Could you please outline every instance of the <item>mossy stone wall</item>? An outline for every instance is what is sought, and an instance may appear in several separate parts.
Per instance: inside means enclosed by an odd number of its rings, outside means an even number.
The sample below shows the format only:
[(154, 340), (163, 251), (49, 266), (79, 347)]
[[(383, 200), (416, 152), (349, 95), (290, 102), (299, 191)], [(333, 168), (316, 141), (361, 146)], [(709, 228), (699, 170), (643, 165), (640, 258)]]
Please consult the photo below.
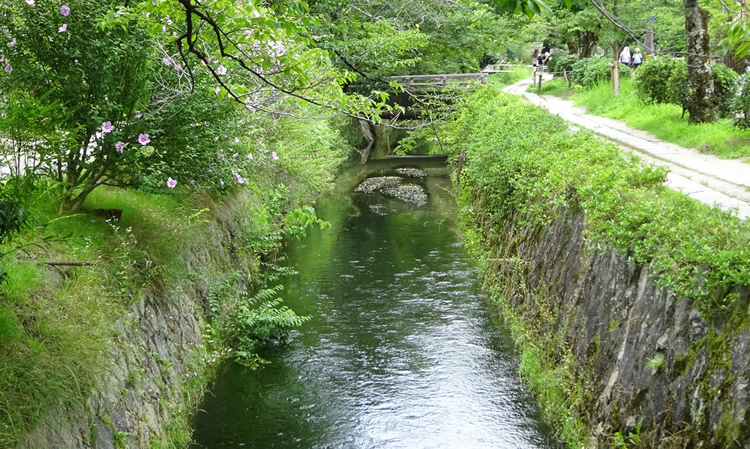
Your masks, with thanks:
[[(561, 213), (549, 225), (527, 224), (535, 221), (517, 215), (502, 224), (500, 231), (486, 233), (486, 250), (491, 254), (488, 278), (494, 279), (496, 291), (501, 291), (513, 314), (521, 317), (537, 339), (532, 344), (545, 350), (550, 360), (561, 360), (571, 352), (575, 361), (575, 377), (584, 391), (581, 407), (574, 412), (590, 426), (589, 447), (612, 447), (615, 435), (638, 435), (641, 447), (750, 448), (750, 427), (747, 414), (750, 379), (750, 330), (748, 326), (748, 293), (741, 292), (740, 299), (707, 321), (689, 298), (678, 297), (654, 284), (648, 266), (630, 263), (627, 255), (601, 246), (592, 249), (585, 237), (586, 224), (582, 212), (574, 207)], [(477, 222), (477, 229), (491, 229)], [(481, 208), (482, 200), (477, 198), (476, 205)]]

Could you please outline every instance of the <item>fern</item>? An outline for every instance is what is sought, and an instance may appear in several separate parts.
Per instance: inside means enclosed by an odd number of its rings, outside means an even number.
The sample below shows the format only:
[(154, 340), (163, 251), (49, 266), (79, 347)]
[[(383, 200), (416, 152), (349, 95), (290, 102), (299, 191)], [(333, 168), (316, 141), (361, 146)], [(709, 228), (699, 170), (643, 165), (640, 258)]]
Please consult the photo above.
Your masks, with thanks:
[(280, 285), (275, 287), (260, 290), (253, 296), (249, 298), (243, 298), (237, 305), (228, 331), (230, 344), (235, 348), (234, 357), (239, 362), (253, 367), (266, 362), (256, 354), (262, 345), (272, 342), (282, 342), (286, 340), (290, 331), (307, 321), (311, 318), (300, 316), (283, 304), (283, 300), (278, 295), (284, 287)]

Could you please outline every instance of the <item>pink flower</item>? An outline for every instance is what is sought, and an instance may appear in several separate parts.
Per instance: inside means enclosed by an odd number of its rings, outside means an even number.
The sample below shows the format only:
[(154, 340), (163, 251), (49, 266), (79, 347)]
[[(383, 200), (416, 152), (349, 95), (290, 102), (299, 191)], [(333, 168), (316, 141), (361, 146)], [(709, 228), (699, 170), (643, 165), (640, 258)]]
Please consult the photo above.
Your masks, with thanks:
[(12, 69), (11, 65), (7, 64), (4, 68), (4, 69), (6, 73), (11, 73)]
[(233, 156), (233, 158), (236, 158), (240, 155), (238, 153), (234, 153)]
[(177, 64), (174, 64), (174, 67), (175, 71), (179, 72), (183, 70), (182, 69), (181, 65)]
[(168, 177), (166, 184), (166, 185), (168, 188), (172, 188), (176, 187), (177, 183), (178, 182), (170, 177)]
[(272, 159), (276, 160), (280, 159), (279, 158), (276, 152), (274, 150), (271, 155), (272, 155)]
[(227, 69), (222, 65), (220, 65), (217, 69), (217, 73), (220, 75), (224, 75), (227, 73)]
[(15, 46), (17, 42), (16, 38), (13, 38), (8, 45), (12, 48), (15, 47)]
[(163, 64), (168, 66), (172, 64), (172, 62), (170, 58), (164, 57), (162, 60)]
[(251, 153), (249, 153), (247, 157), (248, 159), (249, 160), (253, 160), (253, 157)]
[(112, 122), (107, 121), (102, 124), (101, 127), (103, 134), (106, 134), (114, 130), (114, 128), (111, 123)]
[(216, 92), (214, 93), (218, 95), (219, 94), (221, 89), (219, 88), (221, 87), (217, 86), (214, 91)]
[(31, 5), (30, 6), (34, 5), (35, 1), (36, 0), (26, 0), (27, 5)]
[(234, 176), (237, 182), (237, 183), (244, 184), (245, 182), (245, 181), (238, 173), (234, 173)]
[(115, 148), (118, 153), (123, 153), (125, 144), (123, 142), (119, 141), (115, 144)]
[(234, 140), (235, 143), (239, 143), (240, 141), (241, 140), (237, 137), (235, 137)]
[(67, 24), (64, 24), (58, 28), (58, 32), (61, 33), (66, 31), (67, 29)]
[(68, 16), (70, 13), (70, 9), (68, 6), (64, 5), (62, 5), (59, 10), (62, 15), (64, 16)]
[(150, 139), (148, 134), (140, 134), (138, 138), (138, 143), (145, 146), (146, 145), (150, 142)]

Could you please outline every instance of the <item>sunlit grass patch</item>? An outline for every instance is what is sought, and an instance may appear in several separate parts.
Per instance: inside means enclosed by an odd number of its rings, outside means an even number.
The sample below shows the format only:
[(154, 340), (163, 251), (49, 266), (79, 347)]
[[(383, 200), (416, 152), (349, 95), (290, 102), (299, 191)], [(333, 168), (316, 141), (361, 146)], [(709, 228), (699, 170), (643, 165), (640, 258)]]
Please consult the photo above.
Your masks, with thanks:
[(610, 83), (604, 83), (587, 90), (578, 91), (573, 95), (576, 105), (586, 107), (589, 113), (621, 120), (633, 127), (646, 131), (663, 140), (724, 158), (741, 158), (750, 156), (750, 130), (742, 130), (732, 125), (731, 120), (725, 119), (714, 123), (698, 124), (688, 124), (688, 116), (683, 117), (683, 111), (680, 106), (671, 104), (662, 104), (644, 105), (637, 97), (630, 79), (621, 80), (621, 91), (619, 96), (613, 97)]
[(513, 84), (531, 76), (531, 68), (524, 66), (514, 66), (509, 69), (513, 71), (510, 73), (495, 73), (488, 76), (488, 83), (503, 86)]
[(559, 95), (564, 96), (571, 90), (567, 83), (564, 79), (556, 78), (549, 81), (543, 82), (540, 90), (538, 86), (533, 85), (533, 84), (528, 87), (527, 91), (533, 93), (548, 95)]

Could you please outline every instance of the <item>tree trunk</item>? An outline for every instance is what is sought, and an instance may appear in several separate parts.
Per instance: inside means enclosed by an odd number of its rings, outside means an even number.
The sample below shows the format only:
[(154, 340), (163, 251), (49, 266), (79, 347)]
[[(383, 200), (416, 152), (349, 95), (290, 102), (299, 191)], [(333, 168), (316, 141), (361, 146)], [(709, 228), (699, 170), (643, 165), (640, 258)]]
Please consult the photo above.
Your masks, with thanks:
[(359, 120), (360, 128), (363, 136), (367, 141), (367, 145), (361, 154), (361, 163), (365, 163), (369, 159), (371, 151), (375, 143), (375, 139), (373, 131), (374, 125), (368, 120)]
[(85, 201), (88, 195), (93, 191), (96, 186), (92, 185), (84, 188), (78, 193), (74, 193), (72, 189), (68, 189), (63, 193), (59, 209), (58, 210), (58, 215), (61, 216), (73, 214), (80, 212)]
[(594, 49), (598, 41), (599, 36), (592, 31), (584, 31), (579, 33), (579, 57), (582, 59), (591, 57)]
[(703, 123), (716, 121), (718, 116), (718, 110), (709, 56), (709, 44), (708, 23), (710, 19), (710, 13), (700, 7), (698, 0), (685, 0), (685, 17), (687, 61), (687, 87), (688, 92), (685, 106), (689, 113), (689, 123)]

